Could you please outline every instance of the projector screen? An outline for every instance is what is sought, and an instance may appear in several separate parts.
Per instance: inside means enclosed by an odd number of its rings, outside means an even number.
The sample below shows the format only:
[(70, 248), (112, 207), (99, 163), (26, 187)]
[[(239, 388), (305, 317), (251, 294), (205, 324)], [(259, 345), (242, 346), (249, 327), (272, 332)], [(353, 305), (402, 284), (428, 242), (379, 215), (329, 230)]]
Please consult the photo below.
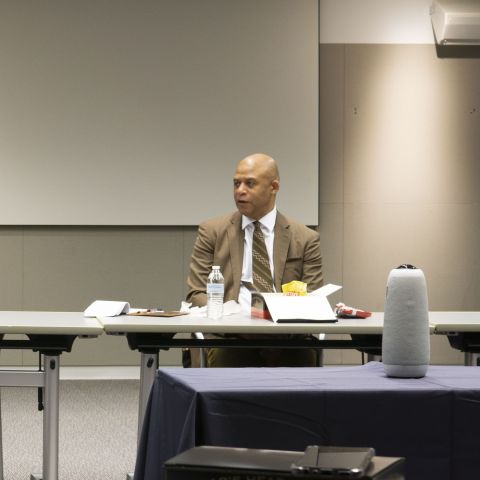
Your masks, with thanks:
[(318, 224), (318, 1), (312, 0), (17, 0), (0, 2), (0, 175), (0, 225), (195, 225), (205, 219), (234, 210), (232, 179), (236, 163), (250, 153), (265, 152), (277, 159), (282, 179), (277, 208), (308, 225)]

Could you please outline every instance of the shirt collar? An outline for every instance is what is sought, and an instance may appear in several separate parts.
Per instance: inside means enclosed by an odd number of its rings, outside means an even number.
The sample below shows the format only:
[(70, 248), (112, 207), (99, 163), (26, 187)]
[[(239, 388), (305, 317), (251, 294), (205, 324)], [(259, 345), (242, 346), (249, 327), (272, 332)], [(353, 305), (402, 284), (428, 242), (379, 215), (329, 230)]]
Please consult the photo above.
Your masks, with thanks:
[[(277, 210), (275, 206), (272, 210), (263, 217), (259, 219), (260, 223), (271, 232), (274, 230), (276, 220)], [(256, 221), (244, 215), (242, 215), (242, 228), (244, 231), (246, 227)]]

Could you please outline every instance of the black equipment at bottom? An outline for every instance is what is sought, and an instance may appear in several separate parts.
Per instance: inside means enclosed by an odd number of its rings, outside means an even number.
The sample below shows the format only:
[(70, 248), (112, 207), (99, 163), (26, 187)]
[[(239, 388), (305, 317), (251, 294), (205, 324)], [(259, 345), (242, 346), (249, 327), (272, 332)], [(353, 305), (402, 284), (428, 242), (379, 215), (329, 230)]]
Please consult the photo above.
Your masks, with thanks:
[(373, 456), (374, 449), (345, 447), (323, 447), (311, 446), (302, 452), (206, 446), (199, 446), (190, 449), (170, 459), (165, 462), (165, 480), (222, 480), (230, 479), (255, 480), (314, 479), (344, 480), (348, 479), (363, 480), (404, 480), (404, 458), (382, 457)]

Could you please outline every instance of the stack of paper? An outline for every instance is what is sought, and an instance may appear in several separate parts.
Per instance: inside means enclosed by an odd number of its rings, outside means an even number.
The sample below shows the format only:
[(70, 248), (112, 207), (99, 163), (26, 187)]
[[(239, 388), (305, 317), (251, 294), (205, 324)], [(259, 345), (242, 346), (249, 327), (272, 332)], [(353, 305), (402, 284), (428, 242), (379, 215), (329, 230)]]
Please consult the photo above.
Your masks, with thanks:
[(333, 284), (329, 284), (304, 296), (285, 295), (282, 293), (261, 293), (267, 305), (271, 317), (274, 322), (281, 323), (291, 323), (295, 322), (302, 323), (308, 323), (312, 322), (317, 323), (329, 323), (338, 321), (327, 298), (327, 296), (339, 290), (342, 287)]

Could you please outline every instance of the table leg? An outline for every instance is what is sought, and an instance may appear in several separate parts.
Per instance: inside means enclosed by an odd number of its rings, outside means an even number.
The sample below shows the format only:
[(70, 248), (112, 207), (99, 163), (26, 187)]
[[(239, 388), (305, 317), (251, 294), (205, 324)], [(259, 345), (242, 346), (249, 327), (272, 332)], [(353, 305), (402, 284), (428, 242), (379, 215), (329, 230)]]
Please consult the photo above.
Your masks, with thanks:
[(0, 401), (0, 480), (4, 480), (3, 458), (3, 439), (2, 430), (1, 411), (1, 398)]
[(478, 359), (480, 355), (479, 353), (465, 352), (465, 357), (464, 362), (465, 366), (478, 366)]
[(137, 442), (139, 442), (142, 428), (145, 411), (150, 393), (154, 380), (156, 371), (158, 367), (158, 353), (145, 353), (141, 352), (140, 386), (138, 418)]
[(381, 355), (371, 354), (367, 352), (367, 362), (371, 362), (375, 361), (376, 362), (380, 362), (382, 361), (382, 357)]
[[(154, 380), (156, 371), (158, 367), (158, 353), (147, 353), (141, 352), (140, 384), (138, 416), (137, 437), (137, 445), (139, 443), (142, 429), (145, 412), (150, 393)], [(127, 473), (126, 478), (128, 480), (133, 480), (133, 473)]]
[(44, 355), (44, 400), (43, 423), (43, 464), (42, 475), (36, 474), (31, 475), (31, 480), (58, 480), (58, 463), (59, 441), (59, 355), (54, 356)]
[(45, 387), (44, 394), (45, 394), (43, 422), (43, 480), (58, 480), (58, 474), (59, 433), (59, 356), (54, 356), (44, 355)]

